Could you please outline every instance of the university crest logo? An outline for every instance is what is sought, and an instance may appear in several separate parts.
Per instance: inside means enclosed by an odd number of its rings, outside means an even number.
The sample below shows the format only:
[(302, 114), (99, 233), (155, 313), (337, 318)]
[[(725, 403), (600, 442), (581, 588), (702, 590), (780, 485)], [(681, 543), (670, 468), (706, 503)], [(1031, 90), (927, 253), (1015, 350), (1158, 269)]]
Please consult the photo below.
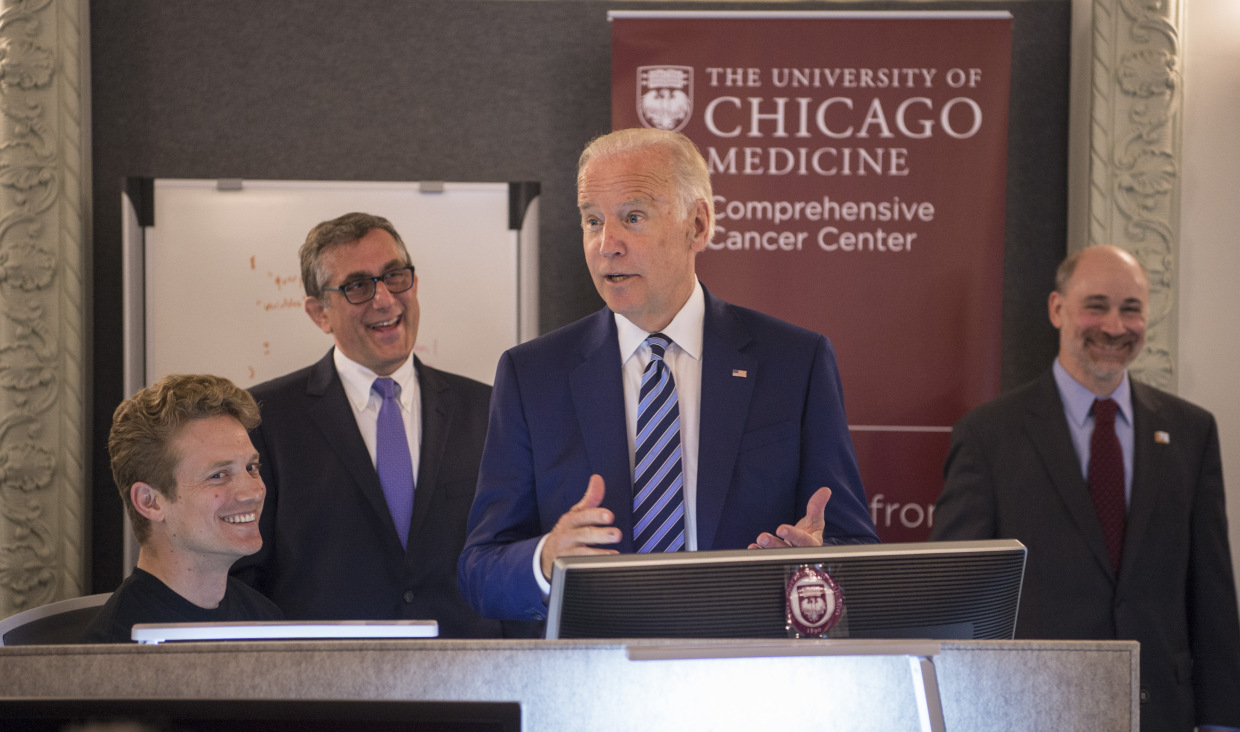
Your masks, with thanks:
[(636, 110), (641, 123), (646, 127), (679, 132), (687, 123), (693, 110), (693, 68), (688, 66), (642, 66), (637, 68), (637, 91)]
[(824, 571), (816, 566), (802, 565), (788, 580), (786, 586), (786, 619), (789, 631), (800, 637), (823, 637), (838, 623), (844, 608), (843, 595), (837, 583)]

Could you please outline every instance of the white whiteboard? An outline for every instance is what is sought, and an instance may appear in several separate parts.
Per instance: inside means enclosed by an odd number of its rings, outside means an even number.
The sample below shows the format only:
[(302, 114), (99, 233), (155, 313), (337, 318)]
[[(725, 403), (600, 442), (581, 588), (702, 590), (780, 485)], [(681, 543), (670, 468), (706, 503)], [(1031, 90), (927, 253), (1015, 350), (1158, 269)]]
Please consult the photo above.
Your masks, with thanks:
[(153, 226), (138, 227), (131, 204), (127, 204), (126, 302), (127, 394), (170, 373), (215, 373), (247, 387), (306, 366), (321, 358), (333, 342), (302, 311), (303, 292), (297, 251), (309, 230), (318, 223), (354, 210), (387, 217), (401, 234), (417, 271), (421, 317), (415, 353), (427, 364), (491, 384), (501, 352), (536, 334), (537, 273), (536, 268), (537, 201), (528, 209), (520, 231), (509, 229), (509, 183), (426, 183), (183, 180), (159, 178), (153, 184)]

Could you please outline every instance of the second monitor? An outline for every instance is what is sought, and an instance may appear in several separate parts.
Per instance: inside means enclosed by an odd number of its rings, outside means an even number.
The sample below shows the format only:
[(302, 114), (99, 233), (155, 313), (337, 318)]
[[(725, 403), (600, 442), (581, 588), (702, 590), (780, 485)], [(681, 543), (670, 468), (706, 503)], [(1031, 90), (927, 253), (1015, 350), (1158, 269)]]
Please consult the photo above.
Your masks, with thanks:
[(546, 638), (787, 638), (786, 587), (789, 578), (803, 565), (820, 565), (842, 590), (844, 611), (827, 638), (1011, 639), (1014, 634), (1027, 548), (1013, 540), (831, 546), (805, 548), (559, 557), (554, 565)]

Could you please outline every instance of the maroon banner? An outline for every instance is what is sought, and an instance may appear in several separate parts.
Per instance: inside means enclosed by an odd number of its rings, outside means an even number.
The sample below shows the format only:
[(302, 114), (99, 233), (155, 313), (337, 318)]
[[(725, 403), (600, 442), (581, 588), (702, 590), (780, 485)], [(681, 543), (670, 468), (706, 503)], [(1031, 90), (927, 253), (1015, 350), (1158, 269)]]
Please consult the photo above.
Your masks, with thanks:
[(699, 145), (711, 169), (717, 217), (716, 236), (696, 264), (703, 285), (728, 301), (757, 309), (828, 335), (839, 359), (851, 430), (876, 527), (883, 541), (923, 541), (929, 530), (951, 426), (965, 412), (999, 394), (1007, 126), (1012, 18), (1006, 13), (668, 13), (613, 12), (613, 128), (644, 126), (682, 131)]

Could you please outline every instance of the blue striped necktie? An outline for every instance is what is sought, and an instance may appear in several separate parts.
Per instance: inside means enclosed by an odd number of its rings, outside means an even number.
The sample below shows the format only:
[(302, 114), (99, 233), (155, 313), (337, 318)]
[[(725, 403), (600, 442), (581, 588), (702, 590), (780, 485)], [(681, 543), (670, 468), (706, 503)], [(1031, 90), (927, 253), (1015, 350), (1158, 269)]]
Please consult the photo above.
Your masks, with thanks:
[(642, 377), (638, 408), (633, 502), (634, 546), (639, 553), (675, 551), (684, 549), (684, 500), (680, 432), (680, 420), (675, 383), (664, 356), (672, 341), (660, 332), (645, 339), (652, 355)]

